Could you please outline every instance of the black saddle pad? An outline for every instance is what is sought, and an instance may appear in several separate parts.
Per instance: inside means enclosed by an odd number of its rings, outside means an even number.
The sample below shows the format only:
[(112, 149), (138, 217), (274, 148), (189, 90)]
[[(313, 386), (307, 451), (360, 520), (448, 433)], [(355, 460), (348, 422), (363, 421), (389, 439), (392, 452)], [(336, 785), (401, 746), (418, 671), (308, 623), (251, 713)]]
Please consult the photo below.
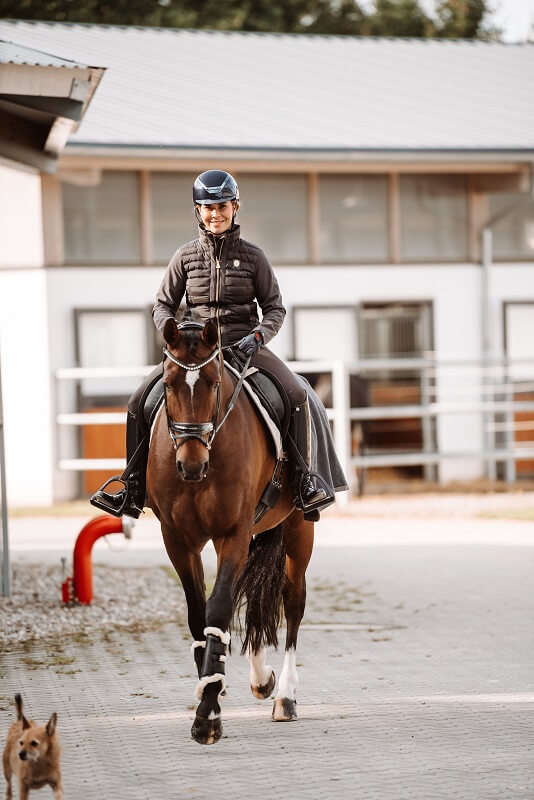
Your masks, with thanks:
[[(282, 441), (284, 441), (288, 430), (290, 419), (290, 405), (287, 395), (283, 386), (273, 374), (265, 370), (257, 371), (246, 377), (246, 382), (250, 385), (271, 418), (277, 426), (281, 433)], [(233, 350), (224, 350), (224, 360), (240, 373), (246, 360)]]

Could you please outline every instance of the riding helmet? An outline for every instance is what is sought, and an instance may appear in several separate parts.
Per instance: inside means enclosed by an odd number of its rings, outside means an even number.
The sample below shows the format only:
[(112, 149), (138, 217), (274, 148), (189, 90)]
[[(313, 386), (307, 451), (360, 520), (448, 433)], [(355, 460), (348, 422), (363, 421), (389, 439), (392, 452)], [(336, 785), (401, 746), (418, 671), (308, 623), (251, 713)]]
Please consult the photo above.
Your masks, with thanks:
[(237, 183), (231, 174), (222, 170), (209, 170), (200, 174), (194, 182), (193, 189), (193, 203), (196, 205), (206, 205), (235, 200), (239, 202), (239, 191)]

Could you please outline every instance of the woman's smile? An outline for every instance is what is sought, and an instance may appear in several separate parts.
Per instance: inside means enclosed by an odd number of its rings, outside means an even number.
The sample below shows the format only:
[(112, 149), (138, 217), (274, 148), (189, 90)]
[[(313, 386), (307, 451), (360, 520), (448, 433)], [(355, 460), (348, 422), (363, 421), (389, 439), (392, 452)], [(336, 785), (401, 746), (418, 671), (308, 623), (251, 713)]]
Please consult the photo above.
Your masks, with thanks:
[(215, 204), (203, 204), (199, 206), (199, 212), (205, 228), (212, 233), (223, 233), (231, 227), (235, 211), (233, 202), (229, 201)]

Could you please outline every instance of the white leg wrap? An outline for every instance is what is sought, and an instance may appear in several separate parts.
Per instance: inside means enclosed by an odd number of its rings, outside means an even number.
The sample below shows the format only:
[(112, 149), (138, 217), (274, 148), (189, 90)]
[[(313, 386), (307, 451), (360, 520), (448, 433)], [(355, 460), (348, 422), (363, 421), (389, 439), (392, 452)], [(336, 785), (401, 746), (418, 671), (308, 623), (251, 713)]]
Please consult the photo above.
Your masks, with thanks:
[(196, 697), (200, 703), (202, 699), (205, 686), (209, 684), (214, 682), (221, 681), (221, 690), (218, 697), (220, 698), (221, 694), (226, 686), (226, 679), (224, 674), (218, 673), (212, 674), (214, 675), (205, 676), (199, 680), (195, 692)]
[(230, 632), (224, 632), (220, 629), (216, 627), (209, 627), (209, 626), (204, 629), (204, 634), (206, 635), (210, 634), (216, 636), (220, 639), (223, 644), (228, 645), (230, 642)]
[(191, 646), (191, 651), (194, 655), (195, 649), (200, 647), (205, 649), (206, 645), (205, 639), (201, 641), (194, 641)]
[(285, 652), (283, 669), (280, 675), (278, 692), (276, 698), (288, 698), (294, 701), (298, 686), (298, 679), (296, 667), (296, 652), (294, 648), (291, 648)]

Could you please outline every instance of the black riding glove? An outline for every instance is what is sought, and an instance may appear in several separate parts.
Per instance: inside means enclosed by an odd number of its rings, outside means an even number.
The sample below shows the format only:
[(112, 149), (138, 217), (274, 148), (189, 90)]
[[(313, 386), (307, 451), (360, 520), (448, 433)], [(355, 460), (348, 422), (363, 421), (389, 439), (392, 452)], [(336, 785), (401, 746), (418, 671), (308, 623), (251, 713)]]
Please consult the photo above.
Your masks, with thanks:
[(242, 338), (237, 344), (238, 349), (240, 350), (248, 357), (255, 356), (263, 344), (263, 339), (262, 335), (258, 330)]

